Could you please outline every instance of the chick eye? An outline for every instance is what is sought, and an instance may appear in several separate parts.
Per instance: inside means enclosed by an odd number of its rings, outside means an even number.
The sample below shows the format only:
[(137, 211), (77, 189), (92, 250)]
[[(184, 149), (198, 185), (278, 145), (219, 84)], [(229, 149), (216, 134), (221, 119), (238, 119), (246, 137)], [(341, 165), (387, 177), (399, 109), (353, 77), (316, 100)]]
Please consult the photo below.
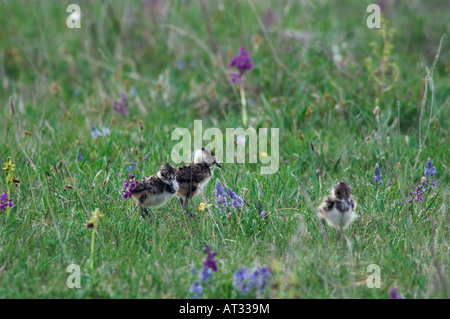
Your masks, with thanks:
[(211, 154), (213, 156), (215, 156), (215, 152), (212, 151)]

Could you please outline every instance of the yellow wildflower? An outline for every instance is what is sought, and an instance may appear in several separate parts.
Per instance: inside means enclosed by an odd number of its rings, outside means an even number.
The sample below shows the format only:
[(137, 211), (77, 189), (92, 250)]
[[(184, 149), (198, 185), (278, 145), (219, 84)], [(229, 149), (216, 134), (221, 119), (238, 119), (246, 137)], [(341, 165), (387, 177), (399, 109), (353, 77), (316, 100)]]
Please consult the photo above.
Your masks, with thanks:
[(99, 223), (99, 221), (98, 223), (99, 218), (104, 216), (99, 210), (97, 207), (94, 212), (91, 213), (91, 216), (87, 225), (87, 228), (97, 228)]
[(15, 163), (14, 165), (9, 157), (8, 160), (5, 164), (5, 168), (4, 166), (3, 171), (7, 172), (11, 172), (15, 171)]
[(199, 206), (199, 211), (204, 211), (206, 207), (206, 203), (202, 202), (201, 202)]

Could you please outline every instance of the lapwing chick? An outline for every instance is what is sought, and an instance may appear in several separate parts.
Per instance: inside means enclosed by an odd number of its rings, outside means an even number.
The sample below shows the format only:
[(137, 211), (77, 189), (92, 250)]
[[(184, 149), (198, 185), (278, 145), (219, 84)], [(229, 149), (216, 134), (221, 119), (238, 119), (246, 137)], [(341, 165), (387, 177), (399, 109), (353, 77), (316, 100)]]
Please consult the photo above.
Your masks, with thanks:
[(221, 164), (217, 163), (215, 153), (206, 148), (203, 148), (196, 151), (194, 154), (193, 164), (188, 165), (184, 165), (178, 168), (176, 174), (176, 179), (178, 186), (177, 196), (179, 197), (180, 204), (184, 207), (189, 216), (193, 218), (193, 213), (189, 211), (188, 206), (189, 200), (196, 196), (201, 189), (205, 186), (212, 176), (211, 168), (214, 166), (221, 168)]
[[(331, 226), (335, 227), (339, 231), (338, 241), (339, 243), (343, 229), (347, 228), (350, 224), (357, 216), (355, 212), (357, 204), (351, 195), (351, 187), (346, 182), (339, 182), (333, 189), (330, 196), (325, 197), (319, 206), (318, 213), (323, 225), (325, 220)], [(325, 242), (325, 233), (323, 227), (323, 236)]]
[[(167, 163), (161, 166), (156, 176), (148, 176), (138, 181), (131, 194), (131, 196), (141, 207), (142, 212), (148, 216), (148, 212), (147, 208), (151, 207), (152, 208), (160, 207), (170, 200), (176, 193), (178, 189), (178, 185), (176, 179), (176, 168), (170, 164)], [(145, 218), (144, 214), (141, 215)]]

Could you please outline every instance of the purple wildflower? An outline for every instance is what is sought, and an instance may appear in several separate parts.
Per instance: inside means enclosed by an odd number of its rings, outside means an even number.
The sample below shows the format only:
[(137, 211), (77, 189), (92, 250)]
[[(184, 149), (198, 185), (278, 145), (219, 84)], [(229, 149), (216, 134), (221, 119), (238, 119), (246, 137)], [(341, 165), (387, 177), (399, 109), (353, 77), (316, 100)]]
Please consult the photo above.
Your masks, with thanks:
[(180, 59), (180, 60), (177, 61), (177, 69), (181, 70), (185, 68), (185, 61)]
[(237, 80), (237, 79), (242, 77), (245, 72), (245, 71), (250, 70), (253, 68), (253, 64), (248, 54), (245, 50), (246, 49), (243, 45), (240, 49), (240, 54), (237, 56), (233, 55), (233, 57), (231, 61), (230, 62), (229, 67), (235, 67), (238, 69), (239, 73), (233, 73), (232, 76), (232, 81), (234, 84)]
[(14, 200), (13, 198), (9, 198), (9, 194), (5, 191), (4, 190), (1, 196), (0, 194), (0, 213), (7, 210), (7, 207), (13, 207), (12, 202)]
[(214, 257), (218, 254), (214, 252), (213, 253), (210, 246), (209, 245), (205, 245), (205, 248), (203, 252), (207, 254), (207, 256), (205, 260), (203, 262), (203, 267), (206, 268), (211, 268), (213, 272), (216, 272), (217, 270), (217, 265), (215, 260), (214, 262)]
[(260, 201), (257, 206), (257, 208), (259, 216), (263, 217), (265, 216), (265, 212), (262, 210), (262, 206)]
[(382, 177), (380, 169), (378, 165), (378, 163), (375, 167), (374, 172), (373, 180), (379, 185), (382, 185)]
[(424, 186), (423, 185), (419, 185), (419, 183), (413, 186), (413, 187), (415, 191), (410, 193), (411, 197), (411, 199), (407, 202), (411, 203), (414, 199), (414, 201), (418, 201), (422, 202), (423, 200), (423, 195), (422, 190)]
[(199, 280), (202, 282), (206, 282), (210, 276), (211, 276), (213, 271), (209, 268), (206, 267), (202, 267), (202, 268), (198, 273)]
[(129, 172), (136, 168), (137, 166), (137, 161), (132, 161), (130, 166), (128, 166), (127, 171)]
[(127, 93), (123, 92), (120, 94), (121, 98), (115, 101), (113, 106), (115, 110), (119, 112), (123, 115), (125, 116), (128, 115), (128, 105), (126, 101), (126, 94)]
[(269, 30), (272, 25), (274, 24), (275, 20), (275, 12), (272, 10), (270, 9), (266, 11), (262, 17), (262, 23), (265, 28), (265, 29)]
[(103, 127), (102, 131), (103, 135), (108, 135), (110, 134), (110, 130), (107, 126), (103, 126)]
[(83, 156), (79, 151), (77, 155), (77, 160), (80, 161), (82, 161), (84, 157)]
[(102, 136), (102, 133), (94, 126), (92, 126), (91, 134), (93, 138), (93, 139), (97, 139), (100, 136)]
[(216, 207), (219, 208), (220, 212), (224, 215), (225, 215), (224, 207), (229, 207), (234, 209), (238, 209), (243, 207), (243, 202), (242, 198), (235, 193), (229, 188), (228, 189), (227, 187), (226, 192), (223, 187), (219, 181), (217, 181), (216, 186), (215, 195), (216, 193)]
[(201, 286), (199, 282), (195, 282), (190, 288), (190, 292), (194, 294), (196, 294), (191, 298), (197, 299), (199, 295), (200, 296), (203, 295), (203, 287)]
[(389, 295), (390, 299), (403, 299), (399, 293), (398, 295), (398, 289), (395, 287), (390, 290)]
[(223, 207), (226, 207), (228, 204), (227, 199), (227, 195), (225, 192), (223, 187), (219, 181), (217, 181), (216, 186), (216, 192), (215, 190), (216, 198), (216, 207), (219, 208), (220, 212), (225, 215), (225, 210), (224, 212)]
[(256, 205), (257, 211), (258, 209), (258, 214), (263, 220), (267, 222), (268, 220), (268, 215), (263, 211), (261, 202), (260, 202)]
[(245, 267), (240, 269), (235, 272), (233, 281), (233, 285), (238, 292), (241, 293), (247, 294), (253, 290), (260, 292), (264, 289), (267, 283), (267, 279), (270, 274), (269, 267), (259, 267), (250, 272)]
[(247, 269), (248, 268), (243, 268), (238, 270), (234, 273), (233, 284), (234, 288), (240, 293), (248, 294), (252, 288), (248, 283), (249, 279), (249, 275)]
[(242, 198), (237, 195), (229, 188), (227, 188), (227, 192), (230, 198), (231, 198), (231, 202), (232, 206), (236, 209), (238, 208), (242, 208), (243, 204)]
[(131, 195), (137, 183), (138, 182), (134, 179), (134, 175), (132, 174), (128, 174), (129, 180), (125, 180), (125, 186), (124, 184), (125, 189), (126, 190), (122, 191), (124, 195), (123, 196), (124, 199), (127, 199), (132, 196)]
[(225, 192), (224, 191), (223, 187), (219, 181), (217, 181), (216, 186), (216, 195), (221, 195)]
[[(436, 173), (436, 169), (433, 165), (430, 159), (428, 159), (426, 166), (424, 169), (424, 173), (426, 178), (425, 184), (427, 187), (424, 191), (427, 192), (428, 190), (428, 186), (430, 185), (430, 177), (433, 177)], [(436, 181), (437, 180), (433, 179), (431, 181), (431, 186), (436, 187)]]
[[(198, 271), (198, 276), (199, 280), (203, 283), (208, 281), (208, 279), (212, 274), (212, 273), (217, 271), (217, 266), (216, 262), (213, 258), (218, 254), (212, 251), (210, 245), (205, 245), (205, 248), (203, 252), (207, 254), (206, 258), (202, 261), (203, 265), (200, 271)], [(203, 288), (197, 280), (190, 288), (190, 292), (196, 294), (191, 298), (197, 298), (203, 294)], [(192, 274), (196, 274), (198, 269), (194, 266), (191, 270)]]
[(267, 283), (267, 279), (269, 276), (270, 272), (268, 267), (258, 267), (258, 268), (254, 270), (250, 277), (250, 282), (251, 282), (253, 286), (255, 286), (258, 291), (262, 291)]

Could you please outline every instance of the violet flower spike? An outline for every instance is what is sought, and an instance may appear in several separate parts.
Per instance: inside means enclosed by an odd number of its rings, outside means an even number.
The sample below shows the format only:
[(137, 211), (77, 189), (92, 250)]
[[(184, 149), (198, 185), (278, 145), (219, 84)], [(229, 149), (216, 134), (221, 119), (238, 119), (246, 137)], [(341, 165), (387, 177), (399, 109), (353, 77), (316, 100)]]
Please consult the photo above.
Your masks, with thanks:
[(227, 188), (227, 192), (232, 201), (232, 204), (233, 208), (237, 209), (238, 208), (242, 208), (243, 205), (242, 198), (240, 197), (229, 188)]
[(399, 293), (398, 294), (398, 289), (395, 287), (390, 290), (389, 295), (390, 299), (403, 299)]
[(14, 200), (13, 198), (9, 198), (9, 194), (5, 191), (3, 191), (3, 192), (0, 196), (0, 213), (7, 210), (7, 207), (13, 207), (12, 201)]
[(382, 185), (382, 177), (380, 169), (378, 165), (378, 164), (375, 166), (374, 173), (373, 179), (379, 186)]
[(119, 112), (123, 115), (125, 116), (128, 115), (129, 111), (128, 109), (128, 105), (126, 101), (126, 94), (125, 92), (121, 92), (120, 97), (121, 98), (115, 101), (113, 106), (115, 110)]
[[(196, 294), (191, 298), (197, 298), (203, 294), (203, 288), (200, 283), (204, 283), (207, 282), (212, 273), (217, 271), (217, 266), (216, 262), (213, 258), (218, 254), (212, 251), (210, 245), (205, 245), (204, 253), (207, 254), (206, 258), (202, 261), (203, 265), (200, 271), (198, 271), (198, 276), (200, 282), (195, 282), (190, 288), (190, 292)], [(196, 267), (194, 266), (191, 271), (192, 275), (193, 274), (197, 273)]]
[(433, 165), (430, 159), (428, 159), (426, 166), (424, 169), (424, 173), (426, 178), (425, 185), (428, 187), (423, 190), (426, 192), (428, 191), (430, 184), (432, 187), (436, 187), (436, 181), (435, 179), (431, 179), (431, 184), (430, 181), (430, 177), (433, 177), (436, 173), (436, 169)]
[(227, 195), (225, 192), (223, 187), (219, 181), (217, 181), (216, 186), (215, 195), (216, 193), (216, 207), (219, 208), (220, 212), (224, 215), (225, 215), (225, 211), (222, 209), (228, 205), (227, 196)]
[(267, 283), (267, 279), (269, 276), (270, 272), (268, 268), (269, 267), (259, 267), (255, 270), (254, 270), (250, 277), (250, 282), (255, 286), (257, 290), (261, 292), (263, 290)]
[(264, 266), (265, 267), (259, 267), (250, 272), (245, 267), (238, 270), (234, 273), (233, 282), (234, 287), (239, 293), (246, 294), (250, 293), (252, 291), (260, 292), (264, 289), (267, 284), (267, 280), (270, 274), (269, 268)]
[(190, 288), (190, 292), (194, 294), (195, 295), (191, 297), (194, 299), (198, 299), (198, 295), (199, 296), (203, 295), (203, 289), (199, 282), (195, 282)]
[(233, 280), (233, 285), (234, 287), (239, 293), (248, 294), (253, 287), (250, 286), (248, 282), (249, 278), (249, 274), (248, 273), (247, 268), (243, 268), (238, 270), (234, 273)]
[(265, 213), (262, 209), (262, 207), (260, 203), (258, 206), (258, 212), (259, 216), (264, 217)]
[(124, 185), (125, 189), (126, 190), (122, 191), (124, 195), (123, 196), (124, 199), (126, 199), (130, 198), (133, 191), (136, 186), (137, 182), (134, 178), (134, 175), (132, 174), (128, 174), (129, 180), (125, 180), (125, 184)]
[(423, 195), (422, 190), (424, 186), (423, 185), (419, 185), (419, 183), (413, 186), (413, 187), (415, 191), (410, 193), (411, 198), (408, 202), (408, 203), (412, 203), (412, 201), (418, 201), (423, 202)]
[(93, 139), (97, 139), (100, 136), (102, 136), (102, 133), (94, 126), (92, 126), (91, 134), (93, 138)]
[(226, 212), (224, 209), (225, 207), (229, 207), (229, 209), (239, 209), (243, 207), (243, 201), (241, 197), (239, 196), (229, 188), (227, 186), (226, 191), (224, 188), (221, 183), (217, 180), (215, 193), (216, 195), (216, 206), (224, 216)]
[(213, 271), (212, 272), (211, 268), (203, 267), (202, 268), (198, 273), (198, 277), (201, 282), (206, 282), (211, 275), (212, 275)]
[(276, 18), (275, 12), (273, 10), (269, 9), (263, 15), (261, 21), (262, 19), (263, 26), (265, 27), (268, 31), (275, 22)]
[(130, 166), (127, 167), (127, 171), (129, 172), (136, 168), (138, 164), (137, 165), (137, 161), (132, 161)]
[(216, 272), (217, 270), (217, 265), (215, 259), (214, 261), (214, 257), (218, 254), (214, 252), (213, 253), (211, 248), (209, 245), (205, 245), (205, 248), (203, 252), (207, 254), (207, 255), (204, 261), (203, 262), (203, 267), (206, 268), (211, 268), (213, 272)]
[(234, 54), (232, 59), (229, 64), (229, 67), (235, 67), (238, 69), (239, 73), (233, 73), (232, 76), (232, 81), (234, 84), (237, 80), (237, 79), (242, 77), (246, 71), (250, 70), (253, 68), (253, 64), (250, 58), (248, 53), (246, 51), (244, 46), (240, 47), (240, 54), (236, 56)]
[(259, 202), (256, 206), (258, 213), (259, 216), (263, 218), (263, 219), (267, 221), (268, 217), (268, 215), (263, 211), (261, 202)]
[(110, 130), (107, 126), (103, 126), (102, 133), (104, 135), (108, 135), (110, 134)]

